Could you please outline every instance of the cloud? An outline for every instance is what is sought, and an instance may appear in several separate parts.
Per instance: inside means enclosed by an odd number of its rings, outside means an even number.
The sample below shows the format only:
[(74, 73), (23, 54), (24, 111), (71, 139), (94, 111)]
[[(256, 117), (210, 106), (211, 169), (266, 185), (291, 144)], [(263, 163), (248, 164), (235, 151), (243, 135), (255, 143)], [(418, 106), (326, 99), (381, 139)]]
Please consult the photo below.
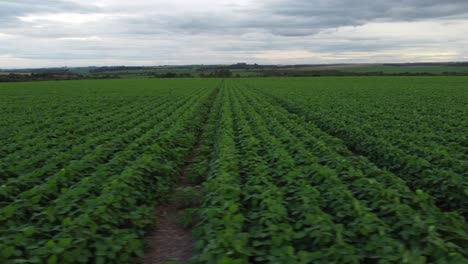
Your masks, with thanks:
[(20, 0), (18, 1), (0, 1), (0, 25), (4, 25), (7, 24), (12, 25), (13, 23), (18, 21), (17, 18), (26, 14), (39, 13), (52, 13), (65, 12), (68, 10), (73, 10), (74, 13), (93, 12), (97, 10), (89, 5), (60, 0), (46, 0), (42, 1), (28, 0)]
[(134, 65), (138, 62), (144, 64), (183, 64), (234, 63), (238, 61), (276, 63), (374, 62), (395, 61), (460, 60), (468, 56), (468, 0), (397, 0), (393, 1), (373, 0), (356, 0), (351, 2), (343, 0), (248, 0), (228, 1), (202, 0), (198, 1), (180, 0), (167, 1), (157, 0), (97, 0), (93, 1), (77, 0), (19, 0), (15, 1), (0, 1), (0, 57), (0, 67), (6, 68), (28, 64), (63, 65), (74, 65), (111, 63)]
[(13, 35), (8, 34), (0, 33), (0, 39), (8, 39), (14, 37)]
[(317, 0), (313, 1), (303, 0), (290, 1), (280, 0), (271, 0), (266, 3), (275, 15), (300, 18), (306, 18), (306, 21), (313, 22), (320, 26), (328, 27), (363, 24), (365, 22), (378, 20), (383, 21), (414, 21), (424, 19), (434, 19), (462, 15), (466, 16), (468, 9), (468, 2), (464, 0), (449, 0), (445, 1), (433, 0), (397, 0), (393, 1), (381, 0), (355, 0), (351, 2), (346, 0)]
[(68, 37), (58, 38), (58, 40), (71, 41), (102, 41), (103, 39), (97, 36), (87, 36), (83, 37)]
[(55, 23), (76, 24), (81, 24), (93, 22), (98, 22), (106, 18), (111, 17), (111, 15), (95, 13), (88, 14), (74, 13), (46, 13), (42, 14), (34, 14), (23, 16), (19, 16), (17, 17), (20, 21), (32, 23)]

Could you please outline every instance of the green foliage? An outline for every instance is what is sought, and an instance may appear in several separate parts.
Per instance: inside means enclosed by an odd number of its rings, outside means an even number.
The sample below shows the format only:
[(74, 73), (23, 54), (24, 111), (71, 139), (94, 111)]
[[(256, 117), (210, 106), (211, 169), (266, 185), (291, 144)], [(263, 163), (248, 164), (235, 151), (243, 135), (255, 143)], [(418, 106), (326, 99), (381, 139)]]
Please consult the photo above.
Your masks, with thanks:
[(261, 90), (274, 96), (278, 102), (292, 112), (303, 115), (324, 131), (342, 140), (347, 147), (356, 153), (364, 155), (381, 168), (388, 169), (402, 178), (412, 190), (420, 189), (432, 195), (438, 205), (444, 210), (455, 211), (466, 217), (468, 205), (468, 184), (466, 180), (468, 164), (466, 150), (466, 102), (468, 95), (466, 88), (466, 78), (347, 78), (347, 82), (340, 82), (336, 79), (316, 79), (314, 87), (309, 87), (307, 79), (296, 79), (293, 85), (294, 89), (286, 90), (281, 87), (285, 84), (272, 79), (257, 83), (268, 88)]
[(152, 222), (154, 205), (161, 199), (171, 193), (184, 161), (194, 142), (196, 131), (201, 125), (199, 115), (207, 110), (206, 102), (214, 91), (215, 80), (202, 81), (198, 88), (184, 81), (140, 81), (141, 87), (133, 88), (128, 81), (90, 82), (61, 82), (60, 87), (53, 83), (17, 84), (0, 87), (1, 100), (0, 105), (6, 118), (1, 120), (0, 136), (3, 143), (0, 147), (0, 187), (0, 263), (50, 263), (130, 263), (138, 256), (142, 256), (142, 237)]
[[(301, 96), (291, 97), (295, 81), (291, 79), (259, 79), (255, 80), (226, 82), (222, 88), (214, 112), (209, 120), (211, 140), (204, 141), (206, 147), (213, 148), (207, 181), (204, 185), (206, 195), (201, 210), (201, 221), (197, 229), (198, 263), (432, 263), (465, 263), (468, 255), (466, 248), (468, 237), (465, 219), (455, 213), (444, 213), (434, 202), (434, 197), (422, 190), (414, 190), (411, 185), (397, 175), (350, 151), (342, 140), (324, 132), (309, 121), (305, 107), (308, 101), (307, 90)], [(296, 82), (309, 84), (314, 82), (308, 78)], [(266, 94), (278, 94), (277, 98)], [(368, 103), (369, 110), (375, 105)], [(256, 85), (246, 88), (251, 83)], [(341, 112), (343, 118), (347, 113)]]
[(174, 204), (178, 209), (191, 208), (196, 207), (200, 205), (203, 195), (202, 191), (200, 187), (182, 187), (184, 188), (179, 188), (175, 190), (171, 197), (172, 204)]
[[(468, 247), (466, 164), (466, 78), (328, 78), (254, 79), (126, 80), (0, 84), (0, 142), (0, 263), (130, 263), (143, 255), (143, 236), (153, 220), (155, 204), (170, 197), (181, 211), (175, 222), (190, 229), (195, 223), (196, 250), (193, 263), (467, 263)], [(202, 129), (201, 142), (189, 176), (203, 187), (176, 188), (177, 179)]]
[(179, 211), (177, 215), (177, 221), (178, 225), (184, 228), (192, 228), (197, 223), (198, 217), (198, 209), (196, 208), (186, 208), (186, 209)]

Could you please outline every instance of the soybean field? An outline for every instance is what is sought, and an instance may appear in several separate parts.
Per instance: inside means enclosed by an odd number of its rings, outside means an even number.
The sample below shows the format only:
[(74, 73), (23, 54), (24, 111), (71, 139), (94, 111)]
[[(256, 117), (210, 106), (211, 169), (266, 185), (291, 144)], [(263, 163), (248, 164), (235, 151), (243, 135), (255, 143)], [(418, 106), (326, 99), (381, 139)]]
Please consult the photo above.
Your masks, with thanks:
[[(0, 263), (166, 263), (171, 260), (194, 263), (468, 263), (468, 140), (468, 77), (317, 77), (313, 78), (213, 78), (94, 80), (16, 83), (0, 83)], [(159, 238), (158, 228), (169, 226), (167, 221), (174, 221), (182, 229), (163, 229), (189, 233), (187, 256), (179, 259), (162, 256), (177, 251), (179, 233)], [(177, 216), (164, 218), (173, 208), (177, 211)]]

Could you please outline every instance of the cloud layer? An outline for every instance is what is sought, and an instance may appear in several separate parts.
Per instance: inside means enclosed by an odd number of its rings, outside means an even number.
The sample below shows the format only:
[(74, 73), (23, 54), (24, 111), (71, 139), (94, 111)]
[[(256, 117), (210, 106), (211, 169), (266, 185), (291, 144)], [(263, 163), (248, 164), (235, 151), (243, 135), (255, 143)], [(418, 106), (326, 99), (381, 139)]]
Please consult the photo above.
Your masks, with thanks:
[(221, 1), (209, 0), (191, 1), (175, 0), (171, 1), (149, 0), (99, 0), (95, 1), (75, 0), (20, 0), (16, 1), (0, 1), (0, 68), (56, 66), (114, 65), (197, 64), (248, 62), (285, 64), (298, 63), (394, 62), (468, 60), (468, 0), (441, 1), (431, 0), (357, 0), (353, 1), (337, 0), (255, 0)]

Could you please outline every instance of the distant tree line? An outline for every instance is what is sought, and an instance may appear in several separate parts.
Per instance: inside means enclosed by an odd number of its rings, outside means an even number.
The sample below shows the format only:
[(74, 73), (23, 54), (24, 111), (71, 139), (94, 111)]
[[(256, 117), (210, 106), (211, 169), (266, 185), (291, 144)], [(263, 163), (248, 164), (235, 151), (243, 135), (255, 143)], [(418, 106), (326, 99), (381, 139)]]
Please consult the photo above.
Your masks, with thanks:
[(17, 73), (12, 73), (0, 75), (0, 82), (16, 82), (39, 81), (63, 80), (72, 80), (93, 79), (110, 79), (121, 78), (116, 75), (99, 75), (87, 76), (66, 72), (58, 72), (60, 73), (52, 72), (45, 72), (43, 73), (33, 73), (29, 74)]
[(117, 71), (125, 71), (138, 70), (142, 70), (150, 68), (151, 67), (137, 66), (104, 66), (102, 67), (98, 67), (94, 68), (89, 71), (91, 73), (99, 73)]
[[(19, 70), (14, 72), (0, 71), (0, 82), (16, 82), (35, 81), (58, 80), (104, 79), (114, 79), (124, 77), (131, 72), (122, 73), (116, 71), (129, 70), (138, 70), (131, 75), (138, 75), (144, 78), (192, 78), (196, 77), (207, 78), (229, 78), (242, 77), (237, 73), (232, 70), (245, 70), (249, 72), (249, 76), (243, 77), (310, 77), (333, 76), (468, 76), (468, 72), (453, 72), (447, 71), (439, 73), (419, 72), (411, 72), (389, 73), (384, 71), (366, 72), (352, 72), (336, 70), (332, 69), (328, 70), (302, 70), (299, 64), (294, 66), (292, 71), (290, 66), (286, 70), (279, 66), (274, 66), (268, 69), (264, 64), (263, 66), (255, 64), (251, 65), (243, 63), (239, 63), (228, 66), (221, 66), (215, 67), (211, 66), (207, 66), (201, 70), (189, 69), (185, 68), (175, 69), (177, 72), (171, 71), (160, 73), (145, 71), (140, 71), (149, 67), (127, 67), (123, 66), (109, 67), (101, 67), (94, 69), (92, 73), (84, 75), (72, 72), (67, 68), (36, 69), (30, 72), (26, 70)], [(452, 63), (449, 65), (455, 65), (460, 66), (465, 63)]]
[(284, 71), (273, 70), (269, 71), (264, 71), (259, 73), (259, 77), (311, 77), (334, 76), (468, 76), (468, 72), (445, 72), (441, 73), (417, 72), (386, 73), (382, 71), (372, 72), (347, 72), (335, 70), (306, 71)]
[(228, 78), (233, 77), (233, 74), (229, 69), (225, 68), (221, 68), (223, 69), (214, 70), (207, 74), (203, 73), (200, 74), (200, 77), (207, 77), (224, 78)]
[(439, 63), (429, 62), (423, 62), (419, 63), (385, 63), (381, 65), (398, 67), (417, 66), (442, 66), (461, 67), (468, 66), (468, 62), (443, 62)]
[[(224, 68), (220, 69), (214, 70), (208, 73), (203, 72), (199, 74), (199, 77), (204, 78), (225, 78), (236, 77), (229, 69)], [(159, 74), (155, 73), (150, 75), (151, 77), (156, 78), (191, 78), (195, 77), (190, 73), (186, 72), (178, 73), (172, 72), (168, 72), (163, 74)]]
[(191, 78), (195, 77), (191, 74), (186, 72), (181, 73), (167, 72), (168, 73), (160, 74), (151, 74), (151, 77), (156, 78)]

